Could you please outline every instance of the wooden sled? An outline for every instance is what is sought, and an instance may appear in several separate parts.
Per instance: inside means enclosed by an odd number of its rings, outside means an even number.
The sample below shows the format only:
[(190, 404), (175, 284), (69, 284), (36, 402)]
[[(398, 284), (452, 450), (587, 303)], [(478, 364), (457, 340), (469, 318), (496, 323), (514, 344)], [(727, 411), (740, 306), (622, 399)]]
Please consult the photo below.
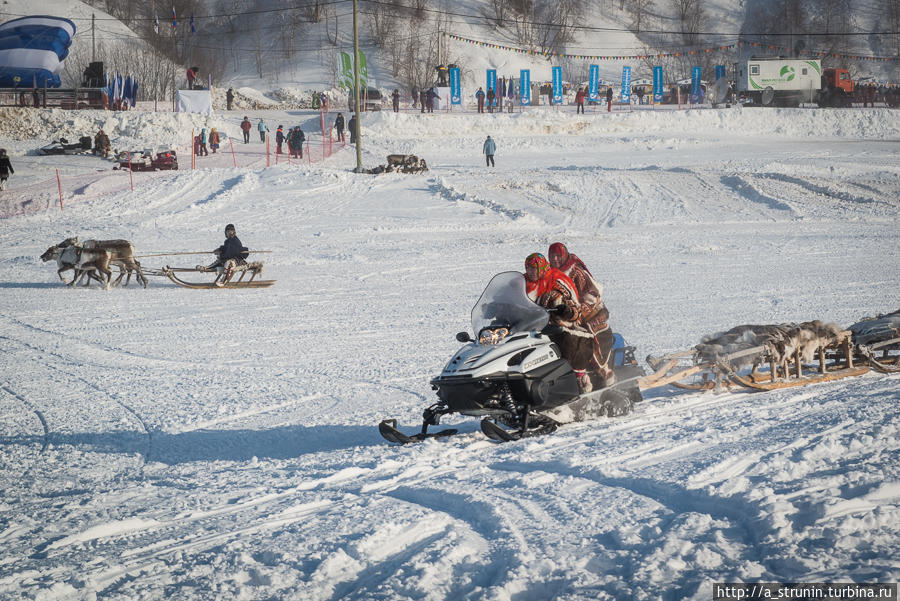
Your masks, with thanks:
[(866, 345), (856, 345), (856, 349), (858, 354), (858, 361), (869, 365), (872, 369), (882, 373), (900, 373), (900, 338), (894, 338), (888, 340)]
[[(167, 266), (162, 269), (149, 272), (153, 275), (159, 275), (167, 277), (174, 283), (182, 287), (193, 289), (244, 288), (266, 288), (272, 286), (277, 280), (258, 280), (254, 278), (262, 272), (263, 265), (261, 262), (252, 262), (245, 265), (235, 266), (231, 279), (219, 284), (220, 275), (213, 282), (191, 282), (183, 280), (176, 273), (215, 273), (216, 269), (200, 268), (180, 268)], [(244, 281), (247, 272), (251, 274), (248, 280)]]
[[(811, 365), (804, 363), (799, 349), (794, 352), (792, 357), (781, 357), (772, 346), (766, 344), (727, 354), (710, 361), (700, 361), (699, 354), (695, 349), (669, 354), (658, 358), (648, 357), (647, 362), (656, 371), (639, 379), (638, 383), (641, 390), (669, 385), (688, 390), (741, 389), (752, 391), (767, 391), (831, 381), (861, 375), (869, 371), (869, 365), (854, 365), (854, 347), (850, 341), (851, 332), (844, 331), (828, 344), (817, 349), (818, 362)], [(739, 366), (753, 363), (751, 368)]]

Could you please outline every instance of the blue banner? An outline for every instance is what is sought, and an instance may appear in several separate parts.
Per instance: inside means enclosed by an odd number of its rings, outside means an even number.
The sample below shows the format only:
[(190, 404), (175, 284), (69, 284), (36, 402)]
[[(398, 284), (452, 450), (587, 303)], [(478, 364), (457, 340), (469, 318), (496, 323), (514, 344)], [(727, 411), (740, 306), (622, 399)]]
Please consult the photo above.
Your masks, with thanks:
[(700, 83), (701, 81), (701, 67), (697, 66), (692, 68), (692, 76), (690, 97), (691, 103), (696, 103), (700, 101), (701, 87)]
[(599, 82), (599, 65), (590, 65), (589, 72), (589, 76), (588, 97), (590, 101), (599, 101), (599, 96), (598, 88)]
[(562, 103), (563, 91), (561, 67), (557, 66), (552, 68), (552, 91), (554, 104), (558, 104)]
[[(493, 89), (496, 95), (497, 91), (497, 74), (496, 69), (488, 69), (487, 72), (485, 93), (487, 94), (487, 90)], [(494, 100), (490, 105), (496, 105), (496, 96)]]
[(457, 105), (461, 104), (460, 70), (457, 66), (449, 70), (450, 96), (451, 104)]
[(531, 104), (531, 94), (530, 73), (530, 69), (522, 69), (520, 72), (520, 90), (521, 104), (526, 106)]
[(663, 78), (663, 66), (655, 66), (653, 69), (653, 98), (655, 103), (661, 103), (664, 94), (663, 89), (664, 85)]
[(715, 65), (715, 80), (722, 79), (726, 77), (726, 70), (724, 65)]
[(623, 66), (622, 83), (622, 90), (621, 95), (623, 103), (630, 103), (631, 89), (631, 66)]

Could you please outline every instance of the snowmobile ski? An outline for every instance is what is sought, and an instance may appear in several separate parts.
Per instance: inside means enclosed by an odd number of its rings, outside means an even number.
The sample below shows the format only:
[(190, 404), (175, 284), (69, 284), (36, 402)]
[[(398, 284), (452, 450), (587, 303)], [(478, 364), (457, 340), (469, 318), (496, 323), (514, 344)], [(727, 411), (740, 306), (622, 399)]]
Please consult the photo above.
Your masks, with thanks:
[(522, 431), (518, 430), (507, 430), (503, 428), (495, 422), (488, 418), (484, 418), (481, 422), (481, 431), (489, 438), (498, 442), (509, 442), (531, 437), (552, 433), (557, 429), (558, 424), (551, 420), (547, 420), (539, 426)]
[(398, 444), (407, 444), (417, 442), (421, 442), (429, 438), (447, 437), (458, 433), (457, 429), (447, 429), (431, 433), (423, 432), (410, 436), (404, 434), (397, 429), (397, 419), (385, 419), (379, 425), (379, 431), (384, 438), (389, 441)]

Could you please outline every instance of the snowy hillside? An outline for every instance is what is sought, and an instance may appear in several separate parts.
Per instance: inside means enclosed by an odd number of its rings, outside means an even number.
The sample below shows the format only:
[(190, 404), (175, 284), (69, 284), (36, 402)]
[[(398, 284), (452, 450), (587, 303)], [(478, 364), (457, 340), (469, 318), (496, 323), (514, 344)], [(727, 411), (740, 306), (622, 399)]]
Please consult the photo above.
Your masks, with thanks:
[[(589, 64), (598, 64), (601, 79), (618, 81), (626, 64), (634, 70), (634, 79), (651, 77), (650, 65), (665, 64), (667, 81), (689, 77), (691, 65), (703, 64), (709, 73), (712, 63), (726, 65), (751, 54), (788, 54), (795, 43), (803, 40), (808, 51), (833, 53), (825, 61), (849, 68), (854, 78), (900, 83), (900, 60), (861, 60), (857, 57), (896, 57), (896, 35), (874, 35), (878, 31), (890, 30), (887, 3), (823, 2), (792, 3), (794, 30), (808, 34), (788, 35), (785, 23), (789, 5), (781, 0), (700, 0), (696, 2), (603, 0), (596, 2), (568, 1), (564, 5), (579, 7), (568, 41), (552, 48), (523, 42), (521, 30), (559, 20), (556, 3), (535, 1), (531, 15), (517, 15), (507, 6), (503, 21), (498, 23), (496, 7), (506, 5), (480, 0), (450, 4), (408, 3), (423, 9), (384, 13), (396, 3), (360, 3), (360, 47), (368, 58), (370, 84), (387, 91), (398, 87), (405, 95), (413, 84), (431, 85), (438, 62), (459, 64), (464, 87), (484, 85), (484, 69), (496, 69), (499, 76), (517, 76), (521, 68), (531, 69), (533, 82), (550, 81), (552, 66), (562, 65), (567, 81), (586, 81)], [(55, 14), (73, 19), (78, 27), (66, 72), (69, 86), (75, 84), (92, 56), (121, 71), (136, 71), (137, 56), (147, 50), (139, 40), (155, 39), (163, 47), (179, 48), (174, 68), (180, 86), (185, 86), (184, 70), (189, 64), (201, 66), (201, 81), (212, 72), (216, 89), (232, 86), (251, 98), (273, 102), (306, 100), (312, 90), (331, 90), (337, 95), (339, 54), (352, 51), (352, 11), (349, 2), (326, 2), (287, 6), (279, 0), (208, 2), (198, 6), (178, 0), (177, 27), (173, 33), (171, 8), (144, 1), (112, 0), (96, 7), (78, 0), (6, 0), (0, 8), (0, 21), (28, 14)], [(159, 84), (152, 76), (142, 75), (145, 91)], [(155, 14), (160, 20), (160, 34), (153, 34), (150, 27)], [(103, 8), (130, 20), (130, 28), (108, 13)], [(189, 18), (196, 12), (195, 33), (190, 33)], [(812, 34), (837, 31), (841, 34), (827, 38)], [(739, 40), (756, 46), (735, 47)], [(699, 32), (694, 36), (681, 34), (685, 31)], [(97, 18), (92, 32), (91, 14)], [(695, 11), (696, 18), (683, 15)]]
[[(40, 139), (0, 134), (16, 169), (7, 196), (49, 180), (55, 169), (86, 174), (79, 192), (46, 209), (0, 220), (0, 542), (0, 598), (41, 600), (232, 599), (568, 600), (711, 599), (714, 581), (896, 582), (900, 576), (895, 544), (900, 530), (900, 376), (872, 374), (825, 384), (758, 394), (649, 390), (630, 416), (565, 426), (552, 435), (499, 445), (485, 439), (474, 418), (449, 418), (462, 434), (413, 446), (391, 446), (378, 435), (377, 422), (390, 416), (412, 431), (435, 398), (428, 384), (459, 346), (453, 335), (469, 328), (469, 311), (493, 273), (521, 269), (524, 256), (564, 240), (602, 281), (613, 327), (638, 349), (638, 357), (689, 348), (705, 335), (737, 325), (822, 319), (846, 326), (867, 315), (900, 309), (900, 114), (889, 110), (743, 110), (574, 114), (540, 109), (515, 116), (364, 114), (364, 164), (374, 167), (389, 153), (412, 152), (428, 160), (430, 171), (420, 175), (356, 175), (350, 147), (316, 163), (233, 168), (219, 156), (198, 158), (200, 167), (146, 176), (131, 190), (97, 192), (113, 172), (96, 157), (40, 157)], [(187, 290), (153, 277), (148, 288), (66, 289), (38, 255), (62, 238), (130, 238), (140, 255), (209, 250), (221, 244), (226, 222), (266, 265), (267, 290)], [(209, 122), (162, 114), (133, 117), (97, 113), (126, 145), (133, 139), (163, 145), (193, 126), (215, 125), (233, 133), (242, 114), (224, 114)], [(84, 112), (35, 116), (35, 123), (95, 127)], [(144, 267), (205, 263), (211, 255), (143, 257)], [(270, 123), (316, 123), (316, 113), (264, 113)], [(488, 133), (497, 139), (496, 169), (485, 169), (480, 146)]]

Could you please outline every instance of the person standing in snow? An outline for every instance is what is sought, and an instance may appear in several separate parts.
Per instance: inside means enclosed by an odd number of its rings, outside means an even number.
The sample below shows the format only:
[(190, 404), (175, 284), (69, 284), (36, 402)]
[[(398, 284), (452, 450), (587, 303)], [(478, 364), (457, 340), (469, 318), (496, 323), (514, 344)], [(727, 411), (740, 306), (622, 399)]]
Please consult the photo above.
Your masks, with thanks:
[(326, 92), (322, 91), (319, 95), (320, 101), (320, 106), (322, 110), (326, 113), (328, 112), (328, 98)]
[(579, 385), (583, 392), (591, 391), (590, 382), (587, 372), (591, 365), (593, 338), (580, 324), (579, 299), (576, 286), (570, 278), (560, 271), (550, 266), (546, 258), (541, 253), (532, 253), (525, 260), (526, 293), (529, 299), (548, 310), (550, 314), (549, 322), (544, 331), (559, 348), (561, 356), (570, 363), (578, 378)]
[(427, 92), (426, 99), (428, 112), (433, 114), (435, 101), (440, 99), (440, 97), (432, 86)]
[(419, 94), (420, 108), (420, 112), (424, 113), (426, 108), (427, 90), (421, 90)]
[(0, 190), (5, 190), (8, 179), (11, 174), (14, 174), (14, 170), (12, 166), (9, 158), (5, 149), (0, 149)]
[(276, 132), (276, 154), (282, 154), (282, 148), (285, 138), (283, 131), (283, 125), (278, 125)]
[(586, 94), (584, 88), (580, 88), (577, 92), (575, 97), (576, 107), (576, 114), (580, 113), (584, 115), (584, 105)]
[(493, 88), (489, 88), (486, 95), (488, 110), (489, 113), (493, 113), (494, 99), (495, 101), (496, 94)]
[(292, 158), (303, 158), (303, 146), (305, 139), (305, 135), (300, 126), (296, 126), (289, 134), (289, 145)]
[(412, 108), (416, 108), (418, 100), (419, 93), (417, 88), (413, 85), (411, 92), (412, 104)]
[(189, 91), (194, 89), (194, 82), (197, 74), (193, 68), (189, 67), (186, 72), (186, 77)]
[(611, 85), (607, 87), (606, 96), (607, 103), (608, 107), (608, 111), (611, 111), (611, 107), (613, 96), (613, 90)]
[(486, 156), (486, 166), (494, 167), (494, 156), (496, 149), (496, 144), (489, 134), (484, 143), (483, 148), (483, 152)]
[(101, 154), (105, 159), (110, 152), (111, 146), (109, 138), (102, 129), (96, 134), (94, 141), (94, 147), (93, 154)]
[(355, 145), (356, 141), (356, 120), (357, 118), (355, 113), (351, 117), (348, 123), (348, 127), (350, 134), (350, 143)]
[(230, 86), (226, 93), (227, 110), (231, 111), (233, 107), (234, 96), (235, 97), (233, 88)]
[(209, 147), (215, 155), (220, 144), (220, 136), (218, 132), (215, 128), (212, 128), (209, 137)]
[(485, 94), (482, 88), (479, 87), (475, 95), (477, 100), (477, 113), (484, 113), (484, 104)]
[(208, 156), (208, 150), (207, 146), (208, 140), (208, 136), (205, 128), (202, 128), (199, 137), (199, 149), (198, 156)]
[(250, 137), (250, 131), (253, 126), (246, 115), (241, 123), (240, 127), (243, 133), (243, 139), (245, 144), (249, 143)]
[(599, 388), (609, 386), (616, 382), (612, 363), (614, 340), (614, 335), (608, 323), (609, 312), (602, 298), (602, 285), (596, 281), (581, 259), (568, 251), (564, 244), (557, 242), (550, 245), (548, 255), (550, 266), (562, 272), (572, 280), (577, 289), (580, 305), (579, 309), (582, 326), (593, 335), (592, 368), (603, 381), (597, 383)]
[(263, 119), (260, 119), (258, 126), (258, 130), (260, 135), (260, 139), (263, 144), (266, 140), (267, 135), (269, 130)]
[(392, 94), (392, 102), (393, 112), (397, 113), (399, 112), (400, 98), (400, 94), (398, 90), (399, 89), (395, 89)]
[(345, 138), (344, 134), (345, 122), (342, 113), (338, 112), (334, 122), (334, 127), (337, 132), (337, 137), (339, 141), (344, 142)]

